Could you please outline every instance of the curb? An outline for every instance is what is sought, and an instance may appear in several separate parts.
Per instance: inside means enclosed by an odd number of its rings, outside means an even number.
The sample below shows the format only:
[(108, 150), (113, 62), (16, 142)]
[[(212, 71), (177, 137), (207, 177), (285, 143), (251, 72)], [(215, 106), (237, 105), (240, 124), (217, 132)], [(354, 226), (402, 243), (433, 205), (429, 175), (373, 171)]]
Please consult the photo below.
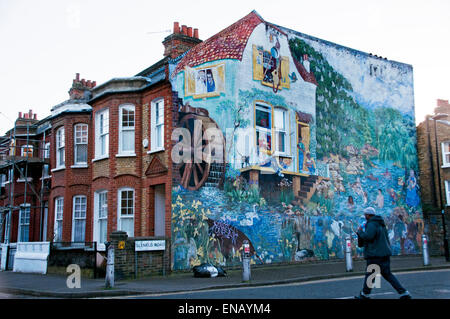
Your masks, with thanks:
[[(307, 282), (330, 279), (341, 278), (348, 278), (361, 276), (365, 275), (365, 272), (345, 272), (347, 273), (329, 274), (300, 277), (288, 279), (257, 282), (250, 282), (204, 287), (192, 289), (179, 290), (155, 291), (129, 290), (119, 289), (121, 290), (113, 290), (82, 292), (56, 292), (33, 290), (34, 289), (0, 287), (0, 292), (16, 295), (26, 295), (38, 297), (42, 297), (76, 299), (90, 298), (107, 297), (113, 297), (139, 295), (155, 295), (176, 293), (185, 292), (196, 292), (223, 289), (237, 288), (256, 287), (261, 287), (265, 286)], [(433, 266), (392, 269), (393, 272), (431, 271), (430, 270), (450, 269), (450, 266), (443, 266)]]

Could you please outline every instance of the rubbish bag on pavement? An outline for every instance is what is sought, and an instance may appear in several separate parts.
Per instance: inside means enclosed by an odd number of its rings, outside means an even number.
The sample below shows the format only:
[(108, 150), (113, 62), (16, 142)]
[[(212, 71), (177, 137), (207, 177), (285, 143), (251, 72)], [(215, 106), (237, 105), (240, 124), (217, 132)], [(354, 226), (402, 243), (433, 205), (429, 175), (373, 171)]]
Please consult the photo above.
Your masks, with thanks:
[(226, 276), (226, 272), (220, 267), (217, 267), (209, 263), (203, 263), (202, 265), (196, 266), (193, 267), (194, 277), (208, 277), (206, 278), (221, 276)]

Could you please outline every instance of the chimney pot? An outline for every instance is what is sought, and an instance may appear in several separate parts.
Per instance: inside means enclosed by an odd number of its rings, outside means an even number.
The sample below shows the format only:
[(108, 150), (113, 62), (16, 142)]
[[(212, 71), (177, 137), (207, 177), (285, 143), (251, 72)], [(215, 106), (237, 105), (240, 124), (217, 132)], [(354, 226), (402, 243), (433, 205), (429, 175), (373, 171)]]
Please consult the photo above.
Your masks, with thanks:
[(28, 119), (28, 114), (26, 112), (24, 115), (25, 120), (26, 119)]
[(95, 87), (96, 85), (96, 81), (93, 81), (92, 83), (92, 87)]
[(34, 114), (34, 120), (37, 120), (37, 114)]
[(193, 35), (192, 31), (192, 27), (188, 27), (187, 30), (187, 35), (190, 37), (194, 36)]
[(187, 35), (187, 26), (186, 25), (182, 25), (182, 34)]
[(198, 40), (199, 36), (198, 30), (196, 27), (194, 30), (194, 36), (193, 34), (194, 38), (197, 38)]
[(79, 79), (80, 74), (78, 73), (76, 73), (76, 80), (78, 83)]
[(22, 118), (22, 112), (19, 112), (18, 115), (19, 118)]
[(173, 33), (180, 33), (180, 29), (179, 22), (174, 22)]

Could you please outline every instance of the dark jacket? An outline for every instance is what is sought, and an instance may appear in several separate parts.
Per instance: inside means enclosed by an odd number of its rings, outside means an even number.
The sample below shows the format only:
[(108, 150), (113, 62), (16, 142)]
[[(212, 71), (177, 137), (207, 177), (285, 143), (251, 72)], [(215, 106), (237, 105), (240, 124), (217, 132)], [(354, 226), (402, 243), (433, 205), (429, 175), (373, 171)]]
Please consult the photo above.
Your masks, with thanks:
[(360, 230), (357, 232), (358, 238), (358, 247), (364, 247), (364, 258), (366, 259), (376, 257), (384, 257), (392, 255), (388, 234), (384, 220), (381, 216), (375, 215), (369, 219), (365, 227), (365, 231)]

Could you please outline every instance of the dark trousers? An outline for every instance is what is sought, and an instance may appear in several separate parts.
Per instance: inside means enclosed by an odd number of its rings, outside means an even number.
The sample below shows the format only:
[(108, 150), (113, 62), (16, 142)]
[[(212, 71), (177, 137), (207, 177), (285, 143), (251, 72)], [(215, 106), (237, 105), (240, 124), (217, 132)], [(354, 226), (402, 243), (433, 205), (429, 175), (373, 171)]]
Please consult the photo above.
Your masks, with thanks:
[[(390, 269), (390, 258), (388, 255), (387, 257), (367, 258), (367, 266), (374, 264), (379, 266), (382, 277), (391, 284), (394, 289), (400, 294), (403, 294), (406, 290), (400, 283), (396, 277), (392, 273)], [(373, 273), (367, 272), (364, 280), (363, 293), (369, 295), (372, 289), (368, 287), (367, 282), (368, 277)]]

